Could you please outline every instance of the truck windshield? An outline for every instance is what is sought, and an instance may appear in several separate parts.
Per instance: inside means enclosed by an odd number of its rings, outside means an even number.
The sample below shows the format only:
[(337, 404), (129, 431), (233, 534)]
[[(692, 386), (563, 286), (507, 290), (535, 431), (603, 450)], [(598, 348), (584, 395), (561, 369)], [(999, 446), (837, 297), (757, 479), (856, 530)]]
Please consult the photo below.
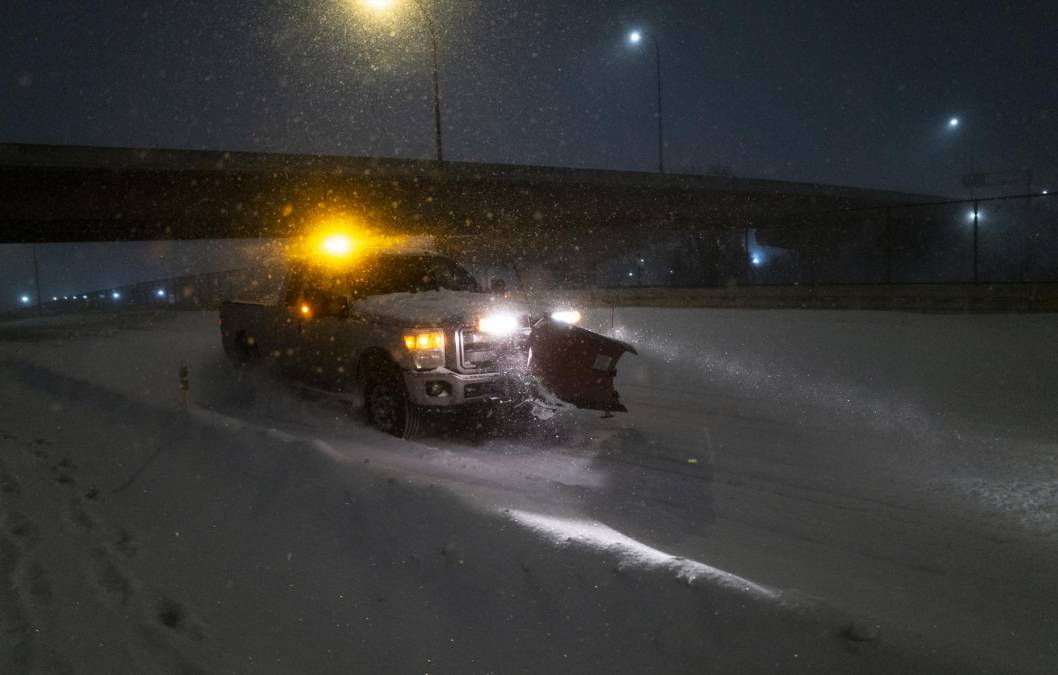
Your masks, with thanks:
[(446, 290), (480, 292), (480, 287), (474, 277), (452, 260), (437, 255), (381, 255), (377, 260), (371, 273), (367, 275), (368, 287), (362, 295), (373, 295), (404, 292), (417, 292), (435, 290)]

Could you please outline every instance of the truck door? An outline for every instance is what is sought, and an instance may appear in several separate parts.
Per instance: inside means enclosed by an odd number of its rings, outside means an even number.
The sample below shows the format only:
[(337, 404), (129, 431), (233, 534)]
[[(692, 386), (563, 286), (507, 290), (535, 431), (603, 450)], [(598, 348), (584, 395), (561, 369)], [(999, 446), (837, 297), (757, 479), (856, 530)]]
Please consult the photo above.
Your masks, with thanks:
[(530, 354), (529, 361), (530, 371), (558, 398), (579, 408), (610, 411), (627, 411), (614, 387), (618, 361), (625, 352), (637, 353), (631, 345), (572, 325), (556, 322), (545, 318), (534, 326), (529, 338)]
[(356, 362), (352, 337), (361, 322), (350, 314), (350, 286), (347, 274), (325, 270), (317, 270), (309, 275), (300, 299), (302, 305), (300, 327), (300, 365), (303, 378), (318, 386), (337, 391), (343, 391), (352, 385)]
[(306, 314), (302, 309), (306, 306), (305, 295), (307, 270), (299, 265), (292, 265), (288, 271), (282, 310), (277, 318), (279, 324), (276, 329), (279, 336), (278, 345), (274, 355), (278, 369), (287, 376), (296, 379), (304, 379), (304, 331)]

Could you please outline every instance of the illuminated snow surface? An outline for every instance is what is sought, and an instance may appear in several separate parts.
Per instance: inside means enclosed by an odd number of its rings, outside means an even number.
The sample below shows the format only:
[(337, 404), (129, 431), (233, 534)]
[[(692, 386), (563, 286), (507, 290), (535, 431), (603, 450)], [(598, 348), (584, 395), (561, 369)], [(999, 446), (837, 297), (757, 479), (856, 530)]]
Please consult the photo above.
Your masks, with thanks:
[[(612, 330), (641, 352), (622, 361), (617, 385), (631, 412), (611, 419), (578, 412), (520, 432), (460, 428), (413, 443), (377, 434), (339, 404), (299, 392), (263, 372), (235, 372), (222, 358), (215, 313), (129, 314), (55, 318), (0, 324), (0, 575), (0, 672), (750, 672), (754, 671), (899, 672), (1051, 671), (1058, 660), (1058, 465), (1056, 317), (1046, 316), (933, 316), (894, 313), (617, 309)], [(179, 364), (189, 365), (191, 409), (178, 409)], [(610, 333), (610, 310), (585, 312), (585, 326)]]

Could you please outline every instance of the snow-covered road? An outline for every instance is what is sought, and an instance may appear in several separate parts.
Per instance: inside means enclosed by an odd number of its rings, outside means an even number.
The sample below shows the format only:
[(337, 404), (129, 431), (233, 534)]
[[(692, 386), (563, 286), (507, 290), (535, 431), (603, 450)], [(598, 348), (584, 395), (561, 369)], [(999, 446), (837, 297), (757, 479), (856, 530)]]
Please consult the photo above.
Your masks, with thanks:
[[(889, 313), (633, 309), (587, 313), (586, 325), (636, 343), (641, 355), (624, 361), (617, 385), (631, 412), (608, 420), (586, 412), (516, 435), (492, 436), (468, 429), (410, 444), (379, 435), (334, 402), (307, 399), (263, 373), (235, 374), (221, 359), (215, 314), (99, 315), (0, 326), (5, 484), (28, 485), (36, 474), (55, 482), (66, 458), (110, 495), (106, 507), (62, 497), (54, 517), (74, 536), (89, 540), (115, 512), (134, 522), (142, 554), (131, 560), (117, 544), (87, 543), (99, 588), (116, 590), (126, 615), (136, 588), (167, 587), (152, 603), (179, 603), (183, 633), (173, 641), (141, 629), (139, 651), (99, 656), (105, 663), (195, 663), (207, 670), (240, 670), (218, 643), (271, 662), (263, 670), (283, 673), (300, 652), (269, 643), (270, 628), (257, 622), (237, 636), (225, 623), (245, 615), (201, 605), (211, 592), (225, 597), (230, 574), (216, 568), (284, 550), (324, 589), (334, 588), (316, 577), (344, 563), (362, 574), (400, 558), (431, 579), (441, 574), (424, 552), (405, 552), (446, 522), (438, 536), (443, 560), (484, 559), (475, 572), (504, 599), (484, 599), (463, 580), (440, 596), (420, 588), (391, 603), (393, 576), (378, 572), (376, 587), (348, 591), (359, 599), (386, 596), (388, 628), (406, 637), (413, 627), (435, 651), (444, 639), (427, 625), (422, 602), (448, 620), (473, 598), (494, 622), (510, 604), (534, 603), (538, 621), (516, 620), (500, 634), (525, 641), (506, 650), (487, 646), (487, 627), (463, 616), (461, 642), (432, 668), (415, 649), (398, 656), (399, 635), (370, 655), (388, 654), (395, 669), (511, 671), (598, 668), (609, 644), (618, 669), (671, 671), (724, 666), (885, 670), (913, 668), (1049, 671), (1058, 661), (1058, 359), (1058, 318), (1049, 316), (933, 316)], [(6, 555), (24, 618), (42, 604), (31, 591), (31, 546), (12, 533), (35, 510), (40, 544), (61, 553), (64, 541), (43, 536), (48, 510), (45, 492), (5, 496)], [(267, 541), (252, 543), (224, 513), (246, 510), (213, 497), (211, 490), (243, 495), (243, 482), (253, 482), (250, 530)], [(318, 532), (305, 533), (283, 518), (281, 508), (303, 509), (301, 499), (328, 516)], [(174, 546), (168, 519), (177, 520), (183, 541), (213, 541), (202, 530), (226, 535), (221, 557)], [(655, 570), (638, 588), (614, 588), (613, 573), (587, 572), (597, 559), (610, 568)], [(301, 662), (325, 670), (371, 664), (324, 640), (331, 652)], [(707, 607), (671, 588), (644, 593), (666, 576), (709, 589)], [(175, 411), (178, 364), (191, 366), (191, 416)], [(261, 610), (305, 612), (310, 603), (259, 599), (246, 591), (239, 601)], [(322, 542), (352, 524), (371, 547), (354, 552)], [(546, 579), (530, 594), (520, 582), (495, 578), (501, 569), (524, 576), (535, 569)], [(233, 466), (242, 451), (269, 458), (247, 478)], [(127, 510), (142, 510), (144, 484), (169, 511), (128, 516)], [(167, 492), (190, 478), (197, 511)], [(332, 514), (351, 502), (363, 507), (334, 530)], [(257, 570), (257, 582), (265, 593), (276, 593), (274, 573)], [(532, 653), (531, 643), (549, 640), (566, 656)], [(860, 643), (842, 633), (855, 622), (857, 635), (877, 629), (879, 638)], [(414, 515), (417, 508), (460, 516), (463, 522)], [(196, 446), (183, 465), (164, 447)], [(535, 594), (562, 589), (571, 599), (543, 601)], [(190, 588), (190, 569), (210, 592)], [(319, 632), (327, 621), (298, 616)], [(327, 616), (349, 618), (327, 601)], [(553, 547), (532, 548), (524, 533)], [(364, 513), (386, 514), (367, 526)], [(585, 588), (600, 593), (585, 604)]]

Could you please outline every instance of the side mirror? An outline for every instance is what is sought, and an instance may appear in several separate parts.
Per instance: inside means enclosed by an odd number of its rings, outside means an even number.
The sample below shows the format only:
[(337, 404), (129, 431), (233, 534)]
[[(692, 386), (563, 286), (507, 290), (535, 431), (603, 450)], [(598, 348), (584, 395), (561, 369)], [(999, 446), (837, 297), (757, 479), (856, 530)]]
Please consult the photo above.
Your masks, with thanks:
[(319, 318), (328, 317), (345, 318), (349, 317), (349, 300), (343, 296), (318, 294), (315, 298), (303, 300), (299, 306), (302, 318), (309, 319), (314, 317)]
[(490, 285), (490, 291), (495, 294), (504, 294), (507, 292), (506, 281), (502, 278), (492, 278)]

